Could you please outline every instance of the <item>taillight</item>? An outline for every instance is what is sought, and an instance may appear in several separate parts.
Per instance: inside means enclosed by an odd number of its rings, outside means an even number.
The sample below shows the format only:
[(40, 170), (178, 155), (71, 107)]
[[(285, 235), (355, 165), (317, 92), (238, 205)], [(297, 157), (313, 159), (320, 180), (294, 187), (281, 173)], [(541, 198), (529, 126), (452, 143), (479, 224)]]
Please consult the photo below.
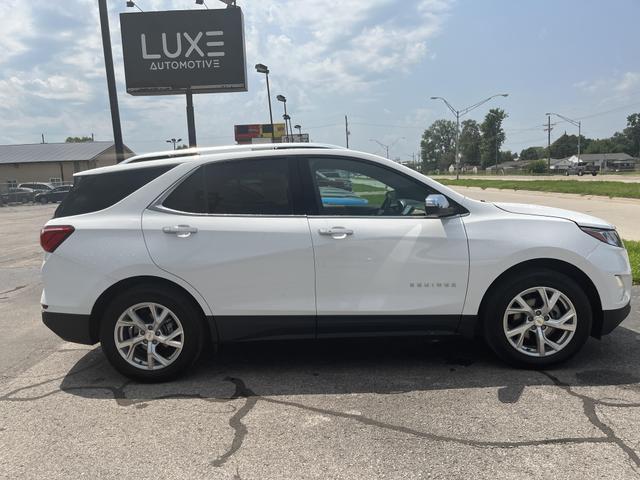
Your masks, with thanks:
[(40, 244), (45, 251), (51, 253), (69, 237), (75, 230), (73, 226), (67, 225), (46, 226), (41, 230), (40, 237)]

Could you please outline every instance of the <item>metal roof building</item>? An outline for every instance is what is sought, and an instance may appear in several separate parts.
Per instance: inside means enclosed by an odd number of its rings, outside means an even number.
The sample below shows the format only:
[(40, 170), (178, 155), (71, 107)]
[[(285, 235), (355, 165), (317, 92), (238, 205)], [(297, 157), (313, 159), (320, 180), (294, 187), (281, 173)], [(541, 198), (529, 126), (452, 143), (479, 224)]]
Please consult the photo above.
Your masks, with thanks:
[[(114, 143), (106, 141), (94, 141), (79, 143), (49, 143), (6, 145), (0, 145), (0, 185), (13, 185), (28, 182), (50, 182), (55, 183), (70, 182), (74, 173), (85, 170), (115, 164), (116, 160)], [(135, 154), (125, 145), (125, 159)]]

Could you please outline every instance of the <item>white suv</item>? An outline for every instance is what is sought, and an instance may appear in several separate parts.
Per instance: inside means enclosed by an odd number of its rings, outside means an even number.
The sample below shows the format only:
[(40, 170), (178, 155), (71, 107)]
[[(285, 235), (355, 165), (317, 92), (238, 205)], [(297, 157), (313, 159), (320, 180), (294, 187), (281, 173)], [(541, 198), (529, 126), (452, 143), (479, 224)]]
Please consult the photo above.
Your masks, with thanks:
[(340, 148), (311, 148), (242, 151), (141, 162), (96, 169), (76, 174), (75, 186), (40, 233), (44, 250), (42, 307), (44, 323), (66, 341), (101, 345), (110, 363), (123, 374), (145, 380), (165, 380), (191, 365), (204, 347), (220, 342), (385, 335), (422, 335), (439, 332), (483, 336), (499, 357), (518, 366), (543, 367), (569, 358), (591, 337), (609, 333), (628, 315), (632, 279), (628, 256), (614, 227), (602, 220), (574, 212), (538, 206), (487, 203), (470, 199), (410, 169), (377, 156)]

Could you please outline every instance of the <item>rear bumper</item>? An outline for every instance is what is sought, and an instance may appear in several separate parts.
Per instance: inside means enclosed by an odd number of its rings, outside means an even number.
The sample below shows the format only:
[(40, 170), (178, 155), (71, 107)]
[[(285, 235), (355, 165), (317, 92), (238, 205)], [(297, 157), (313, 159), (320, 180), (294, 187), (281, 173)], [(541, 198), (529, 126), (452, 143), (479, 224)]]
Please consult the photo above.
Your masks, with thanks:
[(92, 323), (90, 319), (90, 315), (74, 314), (52, 312), (42, 311), (42, 317), (43, 323), (58, 336), (66, 341), (88, 345), (92, 345), (97, 343), (97, 334), (92, 327)]
[(611, 333), (629, 314), (631, 309), (631, 305), (629, 301), (625, 306), (617, 309), (611, 310), (604, 310), (602, 317), (602, 324), (599, 332), (594, 332), (597, 337)]

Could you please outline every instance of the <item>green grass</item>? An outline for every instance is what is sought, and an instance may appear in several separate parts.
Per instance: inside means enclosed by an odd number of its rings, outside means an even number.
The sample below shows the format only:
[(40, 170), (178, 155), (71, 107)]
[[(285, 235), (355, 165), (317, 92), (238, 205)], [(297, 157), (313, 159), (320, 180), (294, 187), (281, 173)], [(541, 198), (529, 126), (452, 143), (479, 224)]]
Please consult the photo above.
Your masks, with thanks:
[(597, 195), (611, 197), (636, 198), (640, 200), (640, 183), (626, 183), (614, 181), (589, 181), (567, 180), (533, 180), (529, 181), (507, 180), (463, 179), (458, 180), (448, 179), (438, 179), (442, 183), (450, 186), (479, 187), (483, 189), (490, 188), (567, 193), (586, 195)]
[(640, 284), (640, 241), (624, 241), (625, 246), (629, 255), (632, 271), (634, 284)]

